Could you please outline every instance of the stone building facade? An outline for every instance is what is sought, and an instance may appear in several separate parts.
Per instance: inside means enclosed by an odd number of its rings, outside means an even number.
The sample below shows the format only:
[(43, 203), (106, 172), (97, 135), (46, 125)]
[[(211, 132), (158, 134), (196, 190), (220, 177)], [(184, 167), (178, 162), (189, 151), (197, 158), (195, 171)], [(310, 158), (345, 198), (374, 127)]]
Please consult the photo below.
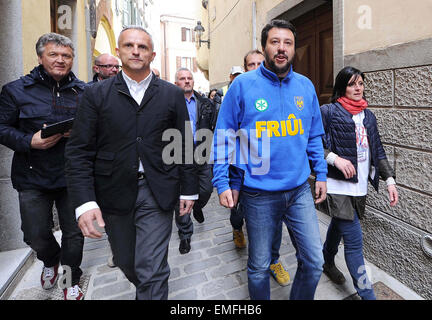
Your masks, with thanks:
[[(122, 28), (122, 23), (129, 24), (144, 24), (146, 17), (143, 7), (148, 5), (148, 0), (139, 2), (134, 0), (23, 0), (0, 0), (0, 10), (3, 14), (0, 20), (0, 30), (2, 34), (0, 38), (0, 87), (30, 72), (38, 63), (35, 47), (35, 43), (41, 35), (50, 32), (56, 32), (69, 37), (75, 45), (75, 56), (72, 70), (78, 78), (86, 82), (90, 81), (93, 75), (92, 68), (94, 55), (101, 48), (96, 45), (97, 36), (102, 39), (103, 49), (107, 48), (107, 52), (115, 53), (116, 37)], [(26, 247), (20, 227), (21, 223), (18, 205), (18, 196), (11, 183), (10, 178), (11, 163), (13, 151), (0, 144), (0, 253)], [(121, 20), (122, 14), (130, 17), (132, 12), (136, 20)]]
[[(263, 26), (274, 17), (294, 21), (308, 21), (305, 17), (312, 14), (318, 15), (323, 7), (331, 6), (330, 24), (332, 28), (332, 48), (319, 47), (320, 43), (328, 40), (317, 35), (316, 48), (326, 48), (318, 51), (317, 59), (331, 55), (333, 67), (321, 70), (334, 70), (330, 76), (334, 78), (341, 68), (349, 65), (364, 71), (366, 75), (366, 95), (371, 109), (376, 115), (382, 140), (389, 159), (395, 170), (399, 194), (399, 204), (394, 209), (390, 207), (385, 182), (381, 181), (379, 194), (370, 187), (365, 218), (362, 222), (364, 241), (364, 251), (367, 259), (411, 288), (426, 299), (432, 299), (432, 187), (430, 183), (432, 175), (432, 22), (429, 17), (432, 7), (431, 1), (408, 2), (401, 0), (335, 0), (331, 1), (309, 0), (253, 0), (230, 4), (226, 1), (203, 1), (203, 24), (209, 31), (205, 36), (211, 43), (211, 49), (198, 52), (200, 66), (207, 66), (211, 87), (222, 85), (226, 78), (226, 72), (220, 72), (242, 62), (243, 54), (254, 47), (260, 48), (260, 33)], [(214, 58), (229, 47), (231, 53), (222, 59)], [(226, 29), (231, 30), (231, 36), (226, 35)], [(320, 83), (314, 83), (318, 93)]]
[[(432, 62), (430, 56), (431, 40), (427, 39), (394, 46), (376, 51), (371, 51), (345, 57), (345, 65), (355, 65), (366, 71), (366, 94), (371, 108), (377, 117), (381, 135), (388, 156), (395, 169), (400, 199), (398, 206), (394, 209), (389, 207), (385, 183), (381, 181), (379, 195), (370, 186), (367, 214), (363, 222), (365, 253), (366, 257), (426, 298), (432, 299), (432, 259), (428, 254), (432, 254), (432, 247), (429, 238), (432, 233), (432, 187), (429, 182), (432, 177)], [(413, 51), (417, 52), (418, 61), (414, 61)], [(395, 55), (399, 59), (388, 59)], [(373, 65), (369, 61), (375, 61)]]

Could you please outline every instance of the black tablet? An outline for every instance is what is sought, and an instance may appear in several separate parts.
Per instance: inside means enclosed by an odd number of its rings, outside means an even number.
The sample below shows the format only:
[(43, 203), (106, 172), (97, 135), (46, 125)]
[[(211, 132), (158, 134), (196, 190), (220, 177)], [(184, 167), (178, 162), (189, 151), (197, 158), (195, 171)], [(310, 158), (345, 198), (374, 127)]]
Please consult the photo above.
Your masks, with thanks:
[(53, 135), (60, 133), (64, 133), (70, 130), (71, 129), (73, 124), (74, 118), (70, 118), (72, 119), (69, 119), (52, 124), (48, 125), (41, 130), (41, 138), (47, 138)]

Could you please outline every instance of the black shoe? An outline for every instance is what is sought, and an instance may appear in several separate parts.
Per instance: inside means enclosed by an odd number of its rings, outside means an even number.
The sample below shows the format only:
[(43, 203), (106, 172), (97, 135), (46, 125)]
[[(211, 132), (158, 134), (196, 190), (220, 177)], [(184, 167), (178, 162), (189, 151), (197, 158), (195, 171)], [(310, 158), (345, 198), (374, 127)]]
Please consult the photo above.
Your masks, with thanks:
[(346, 280), (344, 276), (340, 270), (339, 271), (335, 264), (331, 265), (325, 263), (323, 266), (323, 272), (335, 283), (340, 285), (344, 283), (345, 283)]
[(197, 208), (195, 209), (194, 207), (193, 211), (193, 215), (196, 220), (198, 223), (202, 223), (204, 222), (204, 218), (203, 213), (201, 208)]
[(180, 254), (184, 254), (188, 253), (191, 249), (190, 243), (191, 239), (183, 239), (182, 241), (181, 239), (179, 246), (179, 250)]

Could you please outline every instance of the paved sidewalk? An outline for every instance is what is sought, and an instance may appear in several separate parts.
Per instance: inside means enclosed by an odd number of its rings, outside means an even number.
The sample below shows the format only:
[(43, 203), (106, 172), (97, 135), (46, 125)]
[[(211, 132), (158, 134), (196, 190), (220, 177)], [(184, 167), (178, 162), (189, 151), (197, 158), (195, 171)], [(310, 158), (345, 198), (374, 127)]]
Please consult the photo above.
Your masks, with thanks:
[[(169, 262), (171, 269), (171, 275), (169, 281), (169, 300), (240, 300), (249, 299), (247, 284), (246, 266), (247, 262), (247, 248), (237, 250), (232, 240), (232, 230), (229, 219), (229, 210), (224, 208), (219, 205), (216, 192), (214, 192), (208, 204), (204, 209), (205, 222), (199, 225), (194, 219), (194, 233), (191, 244), (192, 250), (187, 255), (180, 255), (178, 250), (179, 240), (176, 227), (173, 222), (173, 230), (169, 251)], [(135, 296), (135, 288), (124, 276), (118, 268), (109, 268), (106, 264), (109, 252), (106, 233), (100, 240), (86, 239), (82, 267), (84, 274), (82, 280), (86, 300), (133, 300)], [(63, 299), (61, 291), (57, 288), (48, 291), (41, 289), (39, 281), (42, 263), (36, 259), (8, 299), (43, 300)], [(412, 300), (423, 299), (414, 292), (372, 264), (366, 263), (370, 268), (370, 274), (378, 299), (395, 300), (401, 299)], [(350, 280), (343, 285), (334, 285), (323, 273), (316, 292), (315, 299), (320, 300), (331, 300), (356, 299), (352, 295), (356, 292)], [(294, 248), (291, 244), (286, 228), (284, 228), (280, 253), (282, 262), (293, 280), (297, 265)], [(271, 278), (271, 300), (278, 300), (289, 299), (291, 285), (284, 287), (280, 286)], [(343, 258), (343, 246), (341, 245), (335, 262), (343, 272), (348, 281), (350, 277)], [(321, 237), (323, 241), (330, 218), (317, 211), (320, 223)], [(55, 235), (60, 239), (60, 232)]]

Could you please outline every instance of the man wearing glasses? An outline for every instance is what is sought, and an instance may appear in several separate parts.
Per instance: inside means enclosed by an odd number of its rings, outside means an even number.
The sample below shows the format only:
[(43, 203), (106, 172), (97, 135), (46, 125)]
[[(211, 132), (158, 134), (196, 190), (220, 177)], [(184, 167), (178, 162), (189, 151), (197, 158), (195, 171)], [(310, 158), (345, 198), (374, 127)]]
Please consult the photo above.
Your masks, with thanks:
[(95, 63), (93, 67), (93, 71), (95, 72), (93, 79), (89, 84), (92, 84), (102, 80), (110, 78), (116, 75), (119, 71), (121, 67), (119, 64), (118, 60), (115, 56), (105, 53), (100, 55), (95, 59)]

